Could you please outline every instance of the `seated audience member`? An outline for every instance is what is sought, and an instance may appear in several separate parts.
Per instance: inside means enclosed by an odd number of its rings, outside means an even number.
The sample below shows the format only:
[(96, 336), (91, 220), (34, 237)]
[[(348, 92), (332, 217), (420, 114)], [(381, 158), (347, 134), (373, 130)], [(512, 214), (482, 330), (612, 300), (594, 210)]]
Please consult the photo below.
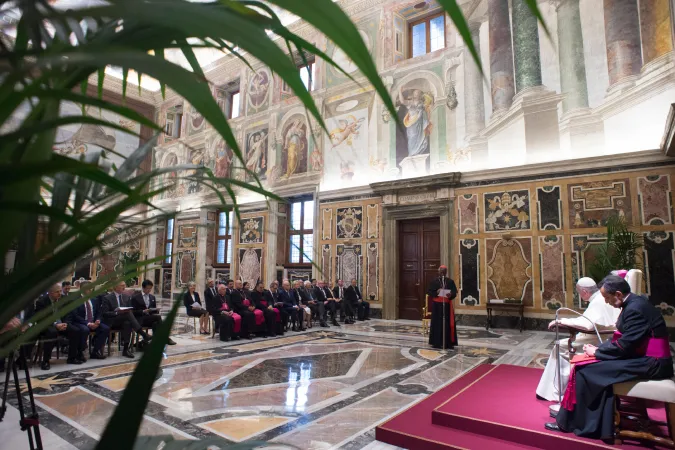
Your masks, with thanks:
[[(30, 321), (35, 312), (35, 305), (33, 301), (30, 301), (28, 305), (18, 314), (14, 317), (0, 329), (0, 335), (7, 333), (21, 333), (33, 325)], [(29, 359), (35, 342), (29, 342), (21, 345), (21, 357), (17, 361), (17, 365), (18, 369), (23, 370), (28, 359)], [(0, 372), (5, 371), (5, 357), (0, 357)]]
[(208, 335), (208, 317), (209, 313), (208, 308), (208, 297), (206, 297), (206, 309), (200, 299), (199, 295), (195, 292), (196, 288), (196, 282), (188, 282), (188, 291), (183, 296), (183, 302), (186, 309), (186, 314), (190, 317), (198, 317), (200, 325), (200, 334)]
[(231, 292), (235, 289), (234, 285), (234, 281), (230, 279), (228, 279), (227, 282), (226, 291), (226, 295), (230, 295)]
[(217, 296), (207, 299), (206, 307), (210, 315), (214, 318), (215, 330), (219, 331), (220, 341), (229, 341), (233, 338), (238, 338), (241, 331), (241, 316), (235, 312), (235, 309), (228, 295), (226, 285), (218, 285)]
[(282, 288), (279, 292), (279, 298), (282, 304), (282, 310), (287, 314), (292, 325), (292, 331), (303, 331), (304, 329), (302, 325), (302, 316), (304, 312), (299, 305), (296, 300), (294, 293), (291, 289), (290, 283), (288, 280), (284, 280), (282, 284)]
[[(257, 282), (254, 289), (251, 293), (251, 300), (257, 309), (256, 314), (263, 317), (265, 325), (267, 337), (276, 337), (277, 319), (280, 323), (280, 315), (278, 310), (264, 298), (264, 287), (262, 282)], [(260, 326), (263, 323), (256, 323)], [(257, 314), (259, 310), (262, 314)]]
[[(583, 344), (598, 343), (598, 339), (591, 324), (585, 317), (594, 322), (600, 331), (604, 328), (614, 328), (620, 311), (606, 303), (595, 282), (591, 278), (585, 277), (578, 280), (576, 289), (581, 299), (589, 304), (582, 317), (564, 318), (558, 319), (561, 325), (589, 330), (589, 333), (578, 332), (574, 343)], [(537, 397), (552, 401), (559, 401), (558, 386), (558, 375), (556, 351), (554, 346), (547, 362), (545, 369), (536, 391)], [(563, 394), (567, 385), (570, 369), (568, 345), (569, 339), (561, 339), (560, 344), (560, 356), (561, 364), (560, 369)], [(553, 320), (549, 325), (549, 329), (554, 329), (556, 324)]]
[(348, 303), (349, 303), (353, 310), (357, 312), (357, 317), (359, 321), (370, 320), (369, 316), (370, 306), (368, 302), (364, 300), (362, 296), (359, 288), (357, 285), (357, 280), (352, 278), (351, 284), (345, 291), (345, 296)]
[(300, 293), (303, 304), (310, 308), (311, 313), (313, 317), (318, 317), (320, 322), (321, 327), (328, 327), (328, 326), (324, 319), (325, 315), (325, 305), (316, 298), (314, 289), (310, 281), (304, 281), (304, 288), (300, 289)]
[(345, 298), (345, 289), (343, 280), (339, 279), (336, 286), (333, 289), (333, 295), (336, 300), (340, 305), (340, 309), (341, 321), (346, 324), (350, 324), (354, 323), (354, 314), (352, 310), (351, 305)]
[[(312, 314), (311, 310), (308, 306), (303, 303), (303, 298), (301, 294), (301, 290), (303, 289), (303, 282), (300, 280), (295, 280), (293, 283), (293, 288), (292, 293), (296, 303), (302, 311), (302, 314), (299, 314), (298, 318), (301, 323), (301, 327), (304, 331), (304, 329), (312, 327)], [(305, 322), (308, 325), (305, 328)]]
[(323, 305), (323, 315), (320, 320), (324, 323), (327, 323), (328, 313), (330, 313), (332, 320), (332, 325), (339, 326), (336, 320), (336, 303), (332, 297), (332, 293), (328, 290), (324, 290), (325, 283), (321, 280), (317, 280), (316, 285), (313, 290), (314, 295), (318, 303)]
[[(68, 364), (81, 364), (85, 362), (84, 356), (79, 351), (83, 333), (88, 335), (88, 332), (82, 331), (79, 327), (71, 326), (60, 318), (55, 318), (51, 325), (41, 332), (40, 337), (43, 344), (43, 357), (41, 367), (44, 370), (49, 370), (52, 351), (57, 342), (58, 336), (65, 336), (68, 340)], [(57, 304), (61, 297), (62, 293), (62, 286), (57, 284), (50, 288), (47, 294), (38, 299), (35, 305), (35, 310), (36, 314), (43, 310), (47, 310), (51, 313), (58, 313), (58, 309)]]
[(279, 286), (278, 281), (274, 280), (270, 285), (270, 290), (264, 290), (263, 295), (264, 299), (277, 310), (280, 316), (281, 320), (278, 324), (279, 324), (279, 329), (277, 332), (283, 335), (287, 328), (289, 320), (289, 313), (283, 309), (284, 306), (282, 302), (279, 297)]
[(63, 281), (61, 284), (61, 287), (62, 297), (66, 297), (70, 293), (72, 286), (71, 282), (67, 281)]
[(668, 330), (661, 311), (651, 304), (648, 298), (631, 293), (629, 283), (621, 277), (609, 275), (601, 283), (601, 293), (605, 301), (621, 311), (616, 325), (617, 329), (612, 340), (608, 340), (597, 347), (589, 344), (584, 345), (584, 353), (590, 360), (576, 363), (572, 371), (561, 407), (555, 422), (546, 424), (546, 429), (573, 432), (578, 436), (614, 441), (614, 403), (613, 384), (640, 379), (651, 380), (673, 378), (673, 364), (668, 337)]
[(123, 356), (130, 358), (134, 358), (135, 356), (130, 346), (132, 329), (142, 336), (144, 343), (149, 343), (152, 338), (144, 331), (134, 315), (129, 297), (124, 292), (127, 284), (123, 281), (114, 286), (112, 293), (103, 297), (101, 304), (101, 309), (102, 321), (111, 328), (121, 330), (121, 340), (123, 347)]
[(326, 308), (331, 312), (332, 320), (332, 325), (336, 326), (340, 326), (337, 320), (337, 313), (341, 308), (341, 300), (334, 297), (332, 289), (330, 289), (325, 281), (321, 280), (319, 289), (321, 289), (326, 299)]
[(242, 280), (236, 280), (234, 283), (234, 289), (231, 290), (230, 295), (231, 304), (235, 310), (241, 317), (242, 328), (241, 331), (241, 336), (251, 340), (254, 336), (254, 333), (256, 329), (255, 306), (251, 303), (249, 299), (244, 296)]
[[(154, 285), (151, 281), (146, 279), (142, 283), (142, 292), (136, 292), (131, 298), (131, 305), (133, 306), (135, 315), (142, 327), (151, 328), (153, 331), (153, 336), (156, 331), (156, 329), (162, 322), (159, 309), (157, 307), (155, 296), (151, 293)], [(168, 345), (177, 345), (170, 337), (168, 340)]]
[(245, 299), (251, 299), (251, 295), (250, 284), (249, 282), (243, 282), (242, 288), (241, 291)]
[[(101, 322), (101, 310), (100, 305), (95, 298), (88, 298), (83, 304), (72, 310), (65, 320), (69, 327), (78, 328), (81, 332), (81, 340), (78, 347), (78, 355), (80, 359), (84, 360), (83, 353), (87, 346), (90, 333), (94, 333), (91, 351), (89, 352), (90, 359), (105, 359), (103, 349), (108, 338), (110, 328), (105, 324)], [(82, 296), (87, 298), (94, 288), (93, 284), (87, 281), (80, 282), (80, 291)]]

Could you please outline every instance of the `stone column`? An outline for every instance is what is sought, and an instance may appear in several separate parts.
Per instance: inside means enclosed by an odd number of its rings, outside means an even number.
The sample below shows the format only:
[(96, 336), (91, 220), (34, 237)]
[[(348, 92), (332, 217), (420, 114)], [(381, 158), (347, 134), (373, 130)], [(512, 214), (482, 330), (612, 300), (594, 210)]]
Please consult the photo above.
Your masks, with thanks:
[(515, 67), (516, 91), (520, 92), (528, 88), (542, 85), (540, 54), (537, 20), (527, 5), (524, 0), (512, 0), (512, 15), (513, 37)]
[(638, 74), (642, 65), (638, 9), (636, 0), (604, 0), (605, 33), (609, 76), (610, 88), (620, 82), (625, 81), (631, 81), (630, 78)]
[(673, 45), (671, 23), (671, 14), (669, 4), (669, 0), (640, 0), (640, 26), (641, 30), (643, 62), (645, 65), (657, 58), (673, 50)]
[(207, 229), (208, 223), (207, 216), (208, 212), (206, 208), (200, 208), (199, 213), (199, 225), (197, 233), (196, 269), (195, 274), (196, 292), (202, 293), (205, 289), (206, 267), (207, 236), (208, 232)]
[[(464, 105), (465, 111), (466, 129), (465, 133), (468, 138), (478, 134), (485, 126), (484, 96), (483, 91), (483, 80), (478, 66), (469, 52), (465, 50), (463, 67), (464, 69)], [(480, 55), (480, 38), (479, 33), (481, 24), (478, 22), (470, 22), (469, 26), (471, 33), (471, 37), (476, 48), (478, 55)]]
[(277, 252), (278, 247), (277, 243), (278, 217), (278, 201), (274, 200), (268, 200), (268, 219), (265, 225), (265, 270), (263, 277), (266, 289), (272, 281), (276, 279), (276, 274)]
[(493, 114), (502, 112), (508, 109), (512, 104), (514, 93), (513, 55), (511, 39), (511, 30), (509, 16), (508, 0), (488, 0), (489, 41), (490, 53), (491, 85), (492, 104)]
[(558, 49), (561, 81), (561, 90), (564, 97), (562, 101), (563, 113), (589, 107), (582, 35), (579, 4), (579, 0), (560, 0), (557, 4)]

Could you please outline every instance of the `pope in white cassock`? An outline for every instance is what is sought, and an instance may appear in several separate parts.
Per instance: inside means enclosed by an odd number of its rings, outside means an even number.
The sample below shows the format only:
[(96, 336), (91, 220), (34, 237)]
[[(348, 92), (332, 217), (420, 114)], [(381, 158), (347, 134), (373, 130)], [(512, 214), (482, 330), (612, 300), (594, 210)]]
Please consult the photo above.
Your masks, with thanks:
[[(621, 310), (613, 307), (606, 303), (593, 279), (584, 277), (578, 280), (576, 287), (578, 293), (582, 300), (590, 302), (582, 317), (566, 318), (559, 319), (560, 324), (574, 328), (588, 330), (589, 334), (578, 332), (573, 346), (581, 348), (585, 344), (599, 345), (598, 338), (591, 324), (586, 318), (593, 322), (601, 332), (605, 329), (614, 329)], [(550, 401), (559, 401), (557, 376), (556, 351), (554, 346), (551, 352), (543, 374), (536, 390), (537, 396)], [(568, 343), (568, 338), (560, 341), (560, 352), (562, 387), (563, 394), (568, 382), (570, 370)], [(555, 320), (549, 324), (549, 329), (555, 329)]]

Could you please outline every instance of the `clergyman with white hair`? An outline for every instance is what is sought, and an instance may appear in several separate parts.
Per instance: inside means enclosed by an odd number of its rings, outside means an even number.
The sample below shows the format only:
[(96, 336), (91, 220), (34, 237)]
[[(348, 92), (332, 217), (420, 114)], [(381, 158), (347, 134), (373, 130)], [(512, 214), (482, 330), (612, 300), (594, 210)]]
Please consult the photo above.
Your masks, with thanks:
[[(620, 310), (608, 305), (601, 294), (594, 280), (588, 277), (583, 277), (576, 283), (576, 290), (582, 300), (590, 302), (582, 317), (564, 318), (558, 319), (561, 325), (590, 331), (587, 333), (578, 332), (573, 346), (582, 348), (584, 344), (591, 344), (598, 345), (598, 339), (589, 320), (595, 324), (600, 332), (604, 329), (614, 329)], [(551, 401), (559, 401), (556, 350), (554, 346), (549, 357), (543, 374), (536, 390), (536, 397)], [(568, 343), (568, 338), (560, 341), (560, 352), (562, 388), (563, 394), (568, 382), (570, 370)], [(549, 324), (549, 329), (555, 329), (555, 320)]]

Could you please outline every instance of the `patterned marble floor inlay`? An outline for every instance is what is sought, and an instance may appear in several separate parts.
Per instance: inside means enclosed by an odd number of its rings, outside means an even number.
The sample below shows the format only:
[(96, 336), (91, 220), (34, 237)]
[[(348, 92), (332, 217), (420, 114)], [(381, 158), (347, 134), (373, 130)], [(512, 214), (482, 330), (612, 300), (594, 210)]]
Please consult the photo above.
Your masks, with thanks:
[[(315, 329), (271, 339), (224, 342), (205, 336), (194, 335), (182, 326), (175, 328), (177, 345), (169, 347), (156, 379), (140, 432), (142, 436), (170, 435), (178, 439), (210, 439), (225, 445), (250, 440), (268, 442), (279, 448), (369, 450), (394, 448), (374, 441), (374, 426), (445, 385), (480, 364), (505, 363), (541, 368), (546, 362), (554, 334), (543, 332), (458, 327), (460, 347), (445, 352), (430, 348), (418, 322), (373, 320), (337, 328)], [(48, 373), (33, 367), (31, 375), (42, 426), (55, 438), (56, 448), (91, 449), (103, 432), (138, 362), (126, 360), (114, 354), (106, 361), (90, 361), (81, 367), (55, 363)], [(0, 442), (16, 442), (18, 429), (0, 427)], [(17, 407), (16, 394), (12, 386), (9, 399), (10, 407)]]

